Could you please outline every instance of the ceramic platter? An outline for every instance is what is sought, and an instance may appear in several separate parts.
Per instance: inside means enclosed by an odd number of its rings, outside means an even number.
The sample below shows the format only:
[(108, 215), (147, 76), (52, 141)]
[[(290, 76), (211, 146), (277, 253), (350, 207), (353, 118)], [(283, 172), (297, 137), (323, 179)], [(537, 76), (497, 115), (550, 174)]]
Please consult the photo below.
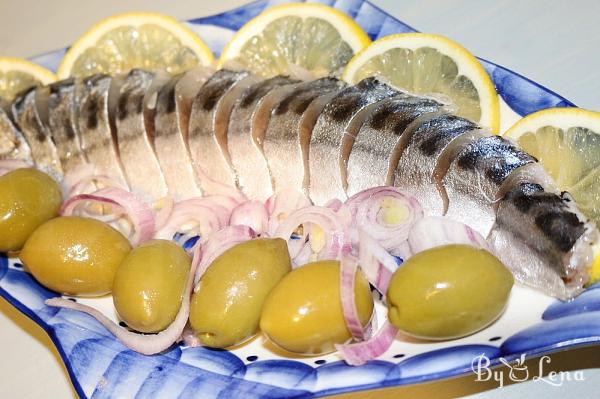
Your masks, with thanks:
[[(60, 353), (77, 393), (83, 398), (153, 398), (157, 397), (180, 398), (263, 398), (314, 397), (435, 380), (470, 373), (472, 360), (483, 353), (494, 362), (518, 357), (523, 353), (533, 355), (600, 341), (600, 285), (591, 288), (570, 303), (562, 303), (524, 287), (514, 287), (506, 312), (490, 327), (476, 334), (462, 339), (444, 342), (420, 342), (399, 335), (391, 348), (379, 359), (358, 367), (347, 366), (336, 353), (325, 356), (289, 358), (277, 353), (259, 337), (245, 345), (230, 351), (176, 346), (162, 355), (144, 356), (127, 349), (96, 321), (84, 314), (45, 306), (44, 300), (57, 295), (38, 284), (16, 260), (0, 257), (0, 295), (46, 330)], [(505, 129), (520, 117), (540, 109), (557, 106), (574, 106), (570, 102), (547, 89), (511, 71), (487, 61), (481, 61), (494, 82), (501, 98), (501, 129)], [(215, 16), (189, 20), (188, 24), (218, 55), (225, 44), (242, 25), (274, 2), (260, 1)], [(323, 1), (347, 13), (357, 21), (373, 39), (392, 34), (415, 30), (366, 1), (358, 0)], [(65, 50), (59, 50), (32, 59), (50, 69), (56, 70)], [(97, 307), (115, 317), (111, 298), (90, 300), (79, 300)]]

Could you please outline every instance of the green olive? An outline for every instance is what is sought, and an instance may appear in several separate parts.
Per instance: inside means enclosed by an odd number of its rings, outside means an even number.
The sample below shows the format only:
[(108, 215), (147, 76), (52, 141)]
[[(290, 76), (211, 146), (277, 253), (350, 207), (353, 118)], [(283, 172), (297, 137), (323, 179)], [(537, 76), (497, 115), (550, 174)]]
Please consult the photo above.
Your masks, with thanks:
[(58, 183), (45, 173), (32, 168), (26, 168), (12, 171), (0, 177), (0, 252), (13, 251), (21, 249), (26, 240), (38, 226), (57, 215), (62, 202), (61, 191)]
[(190, 323), (202, 345), (218, 348), (223, 348), (241, 343), (257, 333), (262, 308), (266, 297), (273, 288), (292, 268), (286, 242), (281, 239), (255, 239), (237, 245), (226, 251), (211, 264), (199, 282), (199, 288), (193, 295), (190, 312)]
[(420, 338), (439, 340), (457, 338), (471, 334), (489, 325), (501, 314), (506, 305), (513, 283), (513, 276), (496, 257), (487, 251), (466, 245), (448, 245), (427, 250), (417, 254), (408, 260), (394, 273), (387, 292), (388, 316), (392, 324), (407, 334)]
[(110, 293), (115, 273), (119, 265), (131, 249), (129, 242), (121, 233), (104, 223), (94, 219), (78, 217), (58, 217), (45, 223), (35, 230), (26, 242), (20, 254), (20, 258), (37, 280), (45, 287), (64, 294), (86, 296), (97, 296)]
[[(290, 352), (306, 354), (318, 354), (330, 352), (335, 350), (334, 344), (340, 344), (349, 340), (351, 336), (344, 319), (340, 297), (340, 265), (338, 261), (320, 261), (303, 266), (286, 275), (270, 294), (265, 303), (260, 323), (261, 330), (276, 345)], [(359, 271), (355, 279), (355, 299), (360, 321), (363, 325), (367, 324), (373, 311), (373, 301), (367, 281)]]
[(131, 328), (146, 333), (162, 331), (173, 322), (181, 305), (190, 268), (190, 258), (183, 249), (172, 241), (164, 240), (152, 240), (142, 244), (130, 252), (118, 268), (114, 279), (112, 295), (115, 307), (122, 320)]

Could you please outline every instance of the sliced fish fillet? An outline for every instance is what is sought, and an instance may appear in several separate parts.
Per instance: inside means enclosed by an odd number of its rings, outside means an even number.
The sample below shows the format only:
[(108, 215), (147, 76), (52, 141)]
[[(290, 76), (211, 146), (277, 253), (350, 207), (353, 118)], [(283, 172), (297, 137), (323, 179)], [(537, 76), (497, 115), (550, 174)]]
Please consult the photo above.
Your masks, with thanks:
[(199, 182), (195, 175), (187, 143), (188, 139), (191, 107), (193, 99), (204, 83), (204, 75), (194, 75), (185, 79), (183, 74), (174, 78), (161, 87), (157, 95), (154, 131), (154, 148), (170, 194), (179, 200), (201, 196), (202, 193)]
[(119, 159), (117, 138), (113, 118), (116, 106), (116, 98), (121, 81), (106, 75), (95, 75), (83, 80), (82, 85), (82, 92), (78, 109), (79, 118), (78, 122), (81, 145), (88, 161), (95, 166), (96, 173), (110, 178), (117, 184), (123, 187), (129, 187)]
[(443, 198), (436, 185), (434, 177), (441, 170), (445, 172), (448, 167), (450, 160), (468, 144), (475, 139), (483, 137), (483, 133), (476, 124), (463, 118), (447, 114), (428, 114), (428, 116), (417, 119), (409, 133), (405, 133), (396, 149), (397, 153), (394, 158), (399, 159), (396, 165), (392, 179), (394, 185), (416, 196), (419, 200), (426, 215), (439, 216), (443, 215), (445, 211)]
[(227, 142), (228, 156), (232, 163), (241, 191), (250, 198), (264, 201), (273, 194), (271, 179), (265, 157), (254, 139), (258, 135), (264, 135), (264, 131), (258, 133), (266, 127), (269, 121), (273, 107), (277, 101), (288, 93), (295, 91), (295, 84), (299, 82), (284, 76), (278, 76), (258, 82), (248, 88), (238, 99), (232, 111), (227, 134)]
[(308, 141), (316, 120), (327, 103), (345, 87), (345, 83), (335, 78), (330, 77), (297, 84), (292, 92), (281, 98), (277, 105), (273, 110), (269, 123), (262, 137), (256, 137), (261, 148), (267, 161), (275, 192), (287, 189), (304, 190), (304, 180), (307, 173), (302, 151), (301, 137)]
[(571, 298), (581, 292), (588, 279), (588, 267), (593, 261), (593, 257), (591, 244), (598, 241), (598, 232), (594, 225), (581, 214), (568, 194), (558, 195), (544, 191), (541, 185), (533, 183), (523, 183), (511, 189), (499, 203), (496, 222), (488, 239), (497, 255), (512, 272), (517, 281), (541, 290), (563, 300)]
[(219, 70), (206, 81), (194, 99), (191, 110), (188, 143), (195, 170), (205, 195), (229, 193), (237, 184), (230, 160), (226, 151), (227, 129), (231, 112), (236, 99), (246, 89), (257, 81), (247, 72), (237, 72), (226, 70)]
[(361, 81), (355, 86), (348, 87), (335, 96), (324, 108), (315, 125), (311, 135), (309, 148), (304, 148), (303, 159), (308, 162), (309, 167), (307, 180), (309, 195), (312, 201), (319, 206), (334, 198), (342, 200), (347, 198), (340, 173), (339, 150), (345, 132), (350, 122), (364, 107), (381, 100), (398, 94), (396, 90), (374, 78), (368, 78)]
[(154, 121), (155, 109), (146, 106), (149, 97), (155, 97), (158, 87), (152, 85), (152, 81), (159, 80), (164, 83), (164, 78), (153, 73), (134, 68), (126, 77), (120, 89), (116, 114), (116, 131), (118, 139), (119, 152), (124, 171), (132, 191), (141, 198), (147, 201), (155, 201), (167, 195), (167, 185), (154, 150), (150, 134), (154, 134)]
[(489, 234), (496, 218), (494, 205), (499, 198), (499, 192), (508, 190), (502, 188), (503, 184), (515, 170), (527, 164), (536, 162), (535, 158), (516, 147), (508, 141), (498, 136), (491, 136), (475, 140), (464, 148), (451, 163), (443, 179), (444, 194), (448, 200), (448, 206), (446, 216), (466, 224), (473, 228), (485, 237)]
[(66, 175), (70, 173), (76, 173), (82, 166), (87, 164), (88, 162), (81, 144), (78, 121), (78, 105), (81, 94), (81, 82), (73, 78), (54, 83), (48, 86), (49, 90), (49, 94), (47, 111), (48, 119), (48, 127), (56, 147), (63, 171)]
[(434, 112), (440, 112), (442, 108), (441, 104), (433, 100), (420, 98), (407, 95), (399, 95), (373, 104), (374, 108), (363, 122), (356, 126), (349, 126), (343, 139), (341, 151), (342, 160), (347, 159), (346, 163), (342, 165), (342, 182), (347, 186), (346, 191), (349, 196), (368, 188), (386, 185), (390, 179), (390, 173), (395, 172), (396, 166), (391, 164), (391, 156), (401, 137), (415, 121)]
[(11, 109), (14, 121), (19, 130), (23, 135), (31, 151), (31, 155), (36, 166), (56, 178), (62, 177), (63, 172), (56, 147), (52, 141), (50, 133), (44, 124), (43, 117), (40, 112), (40, 108), (47, 106), (47, 90), (43, 88), (37, 89), (33, 87), (22, 93), (13, 101)]
[(31, 151), (23, 135), (11, 120), (9, 113), (8, 106), (4, 104), (0, 104), (0, 159), (11, 159), (27, 161), (32, 161)]

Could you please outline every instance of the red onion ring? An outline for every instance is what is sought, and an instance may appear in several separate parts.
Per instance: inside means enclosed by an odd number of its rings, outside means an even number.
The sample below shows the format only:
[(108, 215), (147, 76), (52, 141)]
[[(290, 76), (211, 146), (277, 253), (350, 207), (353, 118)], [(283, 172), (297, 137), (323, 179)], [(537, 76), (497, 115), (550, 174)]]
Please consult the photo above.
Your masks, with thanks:
[(282, 221), (289, 216), (289, 214), (299, 209), (310, 206), (312, 205), (309, 199), (300, 191), (292, 189), (284, 189), (271, 196), (265, 203), (265, 207), (269, 215), (269, 221), (268, 232), (270, 236), (274, 235), (277, 228)]
[(155, 227), (155, 220), (154, 213), (148, 204), (140, 200), (133, 194), (125, 190), (117, 188), (105, 188), (90, 194), (80, 194), (67, 200), (61, 207), (60, 214), (64, 216), (74, 215), (77, 207), (87, 202), (97, 202), (110, 205), (117, 208), (125, 214), (131, 221), (134, 230), (130, 240), (134, 246), (153, 238)]
[(268, 221), (269, 217), (265, 205), (258, 201), (246, 201), (237, 206), (231, 213), (229, 224), (234, 226), (239, 225), (251, 227), (257, 234), (264, 234), (268, 228)]
[[(155, 238), (159, 238), (171, 240), (176, 233), (190, 233), (187, 235), (204, 237), (208, 236), (212, 232), (220, 230), (226, 226), (229, 216), (229, 212), (226, 208), (209, 201), (205, 198), (191, 198), (193, 199), (184, 200), (175, 204), (169, 217), (159, 231), (156, 232)], [(182, 228), (187, 224), (195, 224), (187, 229)]]
[(355, 300), (355, 282), (356, 274), (359, 268), (357, 259), (354, 256), (346, 255), (342, 257), (340, 264), (340, 293), (343, 315), (348, 329), (353, 337), (358, 340), (365, 340), (365, 331), (360, 320)]
[(199, 262), (199, 258), (195, 256), (192, 260), (190, 269), (181, 305), (179, 310), (173, 322), (164, 330), (154, 335), (147, 335), (135, 333), (127, 330), (119, 326), (99, 311), (89, 306), (78, 303), (59, 297), (49, 299), (45, 301), (46, 305), (51, 306), (77, 310), (88, 314), (96, 319), (127, 347), (135, 351), (145, 355), (152, 355), (163, 351), (167, 349), (180, 338), (188, 321), (192, 288), (195, 274)]
[(195, 291), (198, 289), (198, 283), (202, 276), (214, 260), (224, 252), (235, 245), (257, 237), (256, 231), (247, 226), (228, 226), (209, 235), (206, 240), (202, 240), (194, 245), (194, 256), (200, 259), (194, 280)]
[(359, 228), (359, 246), (358, 250), (359, 258), (359, 262), (367, 280), (382, 294), (386, 293), (393, 273), (398, 267), (396, 261), (379, 243), (363, 230)]
[(156, 230), (158, 231), (162, 229), (167, 223), (174, 209), (175, 203), (174, 199), (172, 195), (169, 194), (161, 200), (157, 201), (154, 206), (156, 207), (160, 206), (156, 214)]
[[(411, 195), (395, 187), (385, 186), (381, 186), (365, 190), (358, 193), (348, 199), (345, 204), (353, 217), (354, 225), (362, 228), (381, 244), (386, 250), (391, 251), (401, 247), (403, 243), (407, 240), (410, 229), (415, 222), (423, 217), (423, 211), (417, 199)], [(408, 217), (400, 223), (395, 225), (389, 225), (382, 221), (380, 217), (381, 203), (385, 198), (392, 198), (402, 203), (408, 209)], [(355, 239), (352, 244), (356, 244)]]
[[(341, 220), (335, 212), (328, 208), (317, 206), (310, 206), (293, 211), (288, 217), (279, 224), (274, 234), (275, 237), (279, 237), (287, 241), (289, 251), (295, 267), (299, 266), (297, 257), (302, 250), (305, 244), (306, 237), (310, 238), (310, 234), (308, 226), (313, 224), (318, 226), (322, 229), (325, 236), (325, 243), (323, 247), (317, 254), (317, 259), (340, 259), (341, 255), (350, 251), (351, 247), (347, 239), (347, 226), (343, 224)], [(301, 224), (303, 227), (303, 235), (301, 239), (292, 239), (291, 236)]]
[(405, 259), (417, 253), (434, 247), (451, 244), (466, 244), (492, 252), (490, 245), (479, 233), (463, 223), (444, 217), (435, 217), (431, 216), (422, 219), (415, 223), (410, 232), (408, 238), (408, 247), (409, 251), (404, 258)]
[(94, 165), (90, 164), (85, 164), (66, 174), (63, 179), (63, 190), (66, 198), (72, 197), (84, 193), (90, 193), (94, 192), (100, 188), (106, 188), (111, 187), (120, 188), (126, 190), (126, 187), (124, 187), (113, 179), (107, 176), (97, 174)]
[(365, 341), (354, 343), (341, 345), (337, 344), (335, 346), (347, 363), (354, 366), (360, 366), (368, 361), (378, 357), (385, 353), (391, 346), (398, 332), (398, 329), (386, 320), (382, 327), (381, 327), (373, 337)]

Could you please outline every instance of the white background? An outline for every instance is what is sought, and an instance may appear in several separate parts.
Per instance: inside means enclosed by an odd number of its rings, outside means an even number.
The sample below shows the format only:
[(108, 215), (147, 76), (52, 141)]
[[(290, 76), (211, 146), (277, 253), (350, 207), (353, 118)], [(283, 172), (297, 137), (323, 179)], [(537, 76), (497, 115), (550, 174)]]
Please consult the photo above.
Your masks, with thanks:
[[(553, 90), (582, 107), (600, 111), (600, 1), (493, 1), (373, 0), (375, 4), (418, 30), (445, 35), (459, 42), (477, 55), (516, 71)], [(247, 2), (238, 0), (188, 1), (95, 0), (91, 1), (63, 0), (58, 1), (0, 0), (0, 56), (27, 57), (67, 46), (98, 19), (122, 11), (160, 11), (181, 19), (204, 16), (224, 11)], [(0, 299), (0, 398), (59, 398), (75, 396), (61, 361), (45, 333), (4, 301)], [(570, 383), (558, 388), (539, 382), (529, 382), (479, 394), (477, 398), (574, 398), (583, 399), (597, 397), (600, 369), (585, 370), (586, 381)], [(448, 397), (477, 392), (492, 386), (463, 379), (394, 391), (390, 397)], [(600, 367), (600, 350), (590, 349), (553, 356), (554, 367)]]

